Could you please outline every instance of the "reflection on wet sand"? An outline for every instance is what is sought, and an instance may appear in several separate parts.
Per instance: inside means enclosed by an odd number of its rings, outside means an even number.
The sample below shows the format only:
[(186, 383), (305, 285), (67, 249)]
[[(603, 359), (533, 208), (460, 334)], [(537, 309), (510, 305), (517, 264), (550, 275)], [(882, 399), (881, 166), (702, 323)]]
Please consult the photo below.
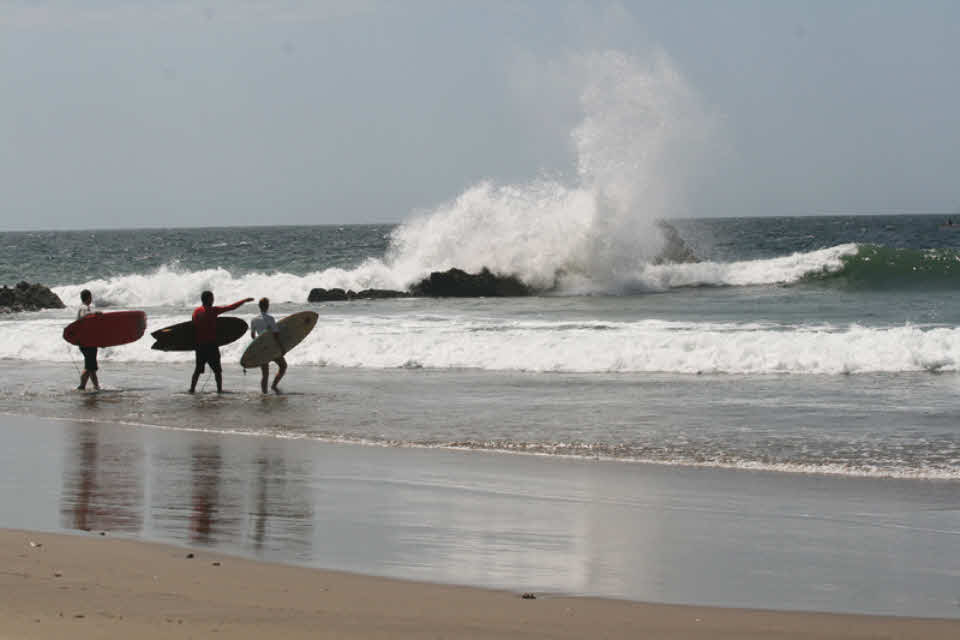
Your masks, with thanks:
[(367, 447), (102, 424), (3, 417), (0, 433), (0, 526), (118, 531), (157, 541), (198, 545), (270, 560), (382, 575), (521, 590), (593, 594), (643, 600), (757, 607), (792, 607), (813, 610), (956, 616), (956, 541), (960, 526), (953, 486), (897, 480), (854, 479), (600, 463), (457, 452)]
[(97, 529), (139, 533), (142, 528), (143, 491), (142, 487), (143, 465), (143, 450), (111, 443), (101, 444), (97, 427), (89, 423), (78, 423), (69, 432), (69, 441), (63, 476), (63, 489), (61, 505), (63, 527), (89, 531)]
[(222, 462), (219, 445), (215, 443), (197, 443), (191, 447), (191, 482), (192, 492), (190, 522), (191, 542), (209, 545), (214, 528), (220, 524), (216, 521), (219, 514), (219, 490)]
[(223, 438), (172, 438), (159, 447), (142, 429), (114, 427), (106, 435), (102, 425), (76, 421), (67, 428), (60, 500), (61, 526), (67, 529), (113, 531), (203, 545), (252, 549), (257, 554), (280, 549), (309, 557), (314, 523), (309, 490), (311, 465), (287, 460), (282, 451), (263, 443), (260, 447), (225, 447)]
[(288, 463), (286, 459), (276, 451), (269, 451), (267, 447), (260, 447), (253, 466), (255, 472), (253, 477), (254, 493), (251, 497), (252, 504), (249, 510), (250, 526), (250, 544), (259, 555), (274, 543), (289, 551), (307, 558), (311, 554), (313, 534), (313, 513), (309, 491), (309, 466)]
[(256, 508), (252, 515), (254, 520), (253, 531), (253, 539), (254, 547), (258, 552), (262, 550), (264, 541), (268, 514), (268, 497), (266, 476), (269, 471), (269, 466), (270, 462), (262, 456), (258, 456), (256, 463), (258, 472), (257, 477)]

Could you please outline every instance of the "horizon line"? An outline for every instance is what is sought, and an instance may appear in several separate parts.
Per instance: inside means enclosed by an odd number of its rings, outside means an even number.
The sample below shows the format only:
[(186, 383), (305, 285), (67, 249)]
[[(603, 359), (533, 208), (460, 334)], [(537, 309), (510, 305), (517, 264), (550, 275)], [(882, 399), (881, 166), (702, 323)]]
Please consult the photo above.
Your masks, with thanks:
[[(378, 222), (310, 223), (225, 225), (169, 226), (96, 227), (64, 228), (4, 229), (0, 229), (0, 233), (36, 233), (126, 231), (169, 231), (182, 230), (267, 228), (322, 227), (392, 226), (402, 225), (405, 221)], [(878, 217), (911, 216), (935, 216), (960, 217), (960, 211), (941, 212), (935, 211), (908, 211), (886, 212), (850, 210), (832, 210), (803, 213), (787, 213), (775, 215), (748, 215), (744, 216), (732, 215), (675, 217), (656, 218), (664, 220), (701, 220), (738, 218), (747, 219), (842, 216), (861, 217), (873, 216)]]

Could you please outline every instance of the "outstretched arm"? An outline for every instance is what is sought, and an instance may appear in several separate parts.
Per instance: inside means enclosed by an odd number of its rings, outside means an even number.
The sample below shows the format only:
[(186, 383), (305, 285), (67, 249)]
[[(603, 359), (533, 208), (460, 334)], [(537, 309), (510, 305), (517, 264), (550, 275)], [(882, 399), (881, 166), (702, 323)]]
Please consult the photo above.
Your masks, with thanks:
[(215, 313), (217, 315), (225, 312), (234, 310), (243, 304), (254, 300), (250, 297), (240, 300), (229, 305), (214, 307)]

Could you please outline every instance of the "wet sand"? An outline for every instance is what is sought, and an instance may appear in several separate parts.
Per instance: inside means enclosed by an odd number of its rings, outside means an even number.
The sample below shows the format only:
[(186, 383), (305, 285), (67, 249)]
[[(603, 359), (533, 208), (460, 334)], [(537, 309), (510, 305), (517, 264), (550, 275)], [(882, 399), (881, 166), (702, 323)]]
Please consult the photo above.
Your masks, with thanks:
[(265, 563), (207, 552), (88, 534), (60, 535), (4, 529), (0, 533), (0, 592), (0, 616), (3, 638), (165, 638), (169, 637), (292, 638), (668, 638), (892, 638), (955, 639), (960, 633), (960, 621), (660, 605), (591, 598), (551, 597), (522, 598), (523, 594), (405, 581)]
[(107, 532), (107, 537), (175, 544), (203, 553), (221, 552), (261, 561), (403, 579), (497, 589), (514, 595), (527, 591), (546, 596), (596, 596), (636, 601), (759, 609), (859, 613), (935, 618), (960, 618), (960, 520), (954, 483), (817, 476), (674, 467), (457, 451), (363, 446), (202, 431), (0, 415), (0, 527), (51, 532)]

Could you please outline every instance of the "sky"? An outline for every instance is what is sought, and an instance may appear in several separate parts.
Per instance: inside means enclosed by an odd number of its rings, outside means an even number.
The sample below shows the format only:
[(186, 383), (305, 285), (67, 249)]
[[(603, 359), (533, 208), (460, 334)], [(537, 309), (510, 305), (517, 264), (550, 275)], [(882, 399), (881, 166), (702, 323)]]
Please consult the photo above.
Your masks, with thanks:
[[(960, 211), (960, 86), (955, 77), (960, 53), (960, 2), (700, 0), (589, 2), (538, 1), (220, 0), (201, 2), (174, 0), (0, 1), (0, 230), (397, 222), (456, 197), (478, 183), (522, 184), (542, 176), (583, 181), (577, 138), (591, 101), (577, 56), (619, 51), (637, 66), (659, 67), (685, 88), (678, 108), (697, 115), (684, 121), (697, 134), (671, 138), (676, 150), (658, 156), (664, 166), (649, 180), (670, 180), (682, 195), (661, 208), (670, 217), (742, 216)], [(656, 109), (658, 85), (642, 88), (642, 80), (613, 93), (637, 110)], [(648, 145), (650, 137), (612, 129), (613, 141)]]

